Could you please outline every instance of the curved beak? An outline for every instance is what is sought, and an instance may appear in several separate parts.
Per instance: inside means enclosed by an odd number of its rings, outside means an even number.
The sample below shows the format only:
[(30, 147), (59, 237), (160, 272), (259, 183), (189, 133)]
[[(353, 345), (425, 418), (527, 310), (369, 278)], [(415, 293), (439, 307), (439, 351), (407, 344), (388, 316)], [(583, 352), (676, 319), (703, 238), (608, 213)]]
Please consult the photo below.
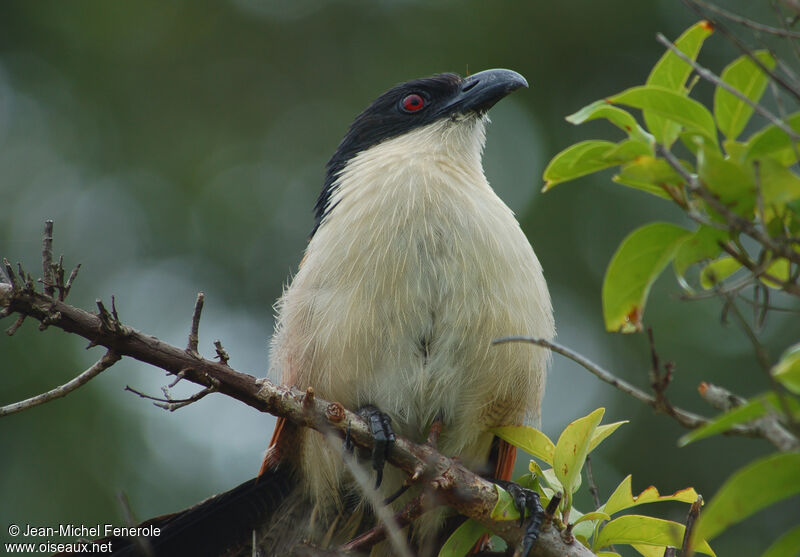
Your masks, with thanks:
[(495, 104), (510, 93), (523, 87), (528, 88), (528, 83), (523, 76), (516, 72), (506, 69), (491, 69), (474, 74), (463, 79), (459, 91), (447, 106), (451, 111), (485, 113)]

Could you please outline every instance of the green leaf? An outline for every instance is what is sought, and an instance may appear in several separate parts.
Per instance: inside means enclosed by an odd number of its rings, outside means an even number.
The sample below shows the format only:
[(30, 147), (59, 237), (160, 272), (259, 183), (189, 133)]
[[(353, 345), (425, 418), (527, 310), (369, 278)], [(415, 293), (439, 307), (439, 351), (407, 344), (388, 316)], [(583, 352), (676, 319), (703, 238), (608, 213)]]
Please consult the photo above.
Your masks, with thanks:
[(620, 554), (613, 552), (608, 552), (602, 551), (604, 552), (598, 552), (596, 553), (597, 557), (621, 557)]
[(701, 272), (700, 281), (701, 286), (705, 289), (710, 289), (723, 281), (741, 268), (741, 264), (730, 256), (724, 256), (706, 265)]
[[(772, 261), (765, 271), (765, 274), (776, 279), (781, 282), (788, 282), (790, 275), (790, 262), (784, 258), (779, 258)], [(781, 289), (781, 284), (763, 276), (758, 279), (770, 288)]]
[(609, 104), (604, 100), (599, 100), (566, 117), (567, 122), (577, 125), (600, 118), (604, 118), (628, 134), (631, 139), (650, 145), (653, 141), (653, 137), (641, 128), (633, 116), (624, 110)]
[(665, 552), (666, 547), (660, 546), (652, 546), (636, 544), (630, 544), (638, 553), (644, 557), (663, 557)]
[(614, 148), (607, 152), (604, 156), (605, 160), (619, 164), (630, 162), (642, 157), (650, 157), (652, 152), (648, 145), (636, 140), (629, 139), (621, 142)]
[(701, 225), (696, 231), (681, 244), (676, 253), (673, 262), (673, 267), (675, 272), (678, 277), (683, 277), (690, 266), (701, 261), (716, 258), (721, 252), (721, 248), (719, 243), (727, 240), (727, 232), (713, 228), (709, 226)]
[[(712, 115), (701, 103), (665, 88), (654, 86), (638, 86), (626, 90), (608, 99), (612, 104), (620, 104), (642, 109), (679, 124), (688, 131), (696, 133), (708, 139), (713, 145), (717, 145), (716, 128)], [(660, 144), (668, 145), (665, 141), (662, 133), (660, 138), (658, 130), (651, 129)], [(676, 132), (672, 142), (678, 136)]]
[(440, 550), (438, 557), (463, 557), (468, 554), (472, 548), (481, 536), (489, 531), (485, 526), (471, 519), (467, 519), (461, 526), (459, 526), (447, 540)]
[[(680, 59), (674, 52), (667, 50), (653, 68), (645, 84), (661, 86), (677, 92), (685, 92), (685, 83), (692, 70), (691, 66), (686, 62)], [(678, 39), (674, 41), (675, 46), (689, 58), (695, 61), (704, 41), (713, 31), (712, 25), (706, 21), (701, 21), (687, 29)]]
[[(726, 67), (721, 74), (721, 80), (739, 91), (747, 98), (755, 103), (759, 101), (764, 92), (769, 80), (768, 76), (753, 62), (749, 55), (742, 55)], [(721, 87), (717, 86), (714, 95), (714, 113), (720, 130), (728, 139), (736, 139), (742, 132), (753, 113), (753, 107)], [(776, 61), (768, 51), (760, 50), (753, 53), (756, 58), (769, 69), (774, 69)]]
[[(748, 161), (759, 159), (770, 158), (785, 166), (793, 164), (798, 158), (798, 149), (787, 133), (773, 124), (766, 127), (752, 135), (745, 144), (746, 148), (744, 158)], [(784, 121), (794, 131), (800, 133), (800, 111), (787, 117)]]
[(611, 260), (605, 275), (602, 291), (603, 312), (607, 331), (628, 333), (640, 330), (641, 320), (649, 290), (654, 281), (672, 259), (676, 251), (689, 234), (687, 230), (671, 223), (652, 223), (635, 230), (624, 239)]
[(766, 221), (770, 219), (777, 214), (782, 214), (785, 205), (800, 198), (800, 177), (771, 158), (760, 161), (757, 171), (760, 182)]
[(672, 188), (676, 195), (682, 195), (680, 191), (684, 183), (683, 179), (665, 160), (647, 155), (642, 155), (631, 162), (622, 166), (619, 173), (611, 179), (615, 182), (641, 190), (665, 199), (671, 200), (672, 196), (667, 192), (667, 188)]
[(682, 436), (678, 441), (678, 446), (683, 447), (695, 441), (725, 432), (737, 424), (749, 422), (762, 417), (777, 407), (777, 397), (773, 392), (757, 397), (716, 417), (704, 425)]
[[(692, 70), (691, 66), (671, 51), (667, 50), (653, 68), (645, 85), (662, 87), (683, 96), (687, 95), (686, 81)], [(680, 126), (672, 120), (653, 110), (645, 110), (643, 115), (648, 128), (655, 136), (659, 143), (668, 147), (672, 145), (680, 132)], [(702, 21), (687, 29), (675, 42), (675, 46), (692, 60), (696, 59), (703, 42), (713, 32), (713, 28), (708, 22)]]
[(551, 440), (543, 433), (536, 429), (529, 426), (504, 426), (489, 430), (502, 439), (551, 465), (553, 464), (553, 455), (555, 450), (555, 446)]
[(496, 491), (498, 497), (497, 502), (490, 515), (491, 518), (496, 521), (506, 521), (519, 519), (519, 512), (515, 505), (512, 497), (506, 490), (495, 484)]
[(800, 555), (800, 525), (783, 534), (760, 556), (763, 557), (786, 557)]
[(598, 509), (610, 515), (612, 515), (622, 510), (647, 503), (667, 501), (675, 501), (688, 503), (692, 503), (696, 501), (698, 494), (693, 488), (687, 488), (676, 492), (670, 495), (660, 495), (659, 491), (653, 486), (648, 487), (637, 496), (632, 496), (632, 476), (628, 475), (618, 486), (603, 506)]
[(744, 161), (746, 155), (747, 149), (747, 144), (732, 140), (724, 140), (723, 143), (723, 147), (726, 153), (733, 159), (737, 161)]
[(709, 540), (715, 537), (732, 525), (737, 523), (760, 510), (777, 502), (800, 492), (800, 452), (775, 454), (751, 463), (733, 474), (723, 485), (701, 513), (692, 536), (692, 541), (703, 539)]
[(620, 426), (630, 422), (625, 420), (609, 424), (597, 426), (593, 434), (589, 444), (589, 452), (593, 451), (598, 445), (620, 427)]
[(708, 144), (704, 141), (700, 143), (697, 155), (698, 175), (703, 184), (735, 213), (745, 216), (752, 215), (755, 204), (755, 184), (753, 174), (741, 164), (730, 160), (723, 159), (717, 150), (708, 148)]
[(577, 519), (573, 521), (575, 525), (585, 521), (593, 521), (602, 520), (607, 521), (611, 519), (609, 515), (605, 513), (596, 511), (584, 514)]
[(556, 445), (554, 456), (553, 468), (565, 492), (565, 500), (573, 494), (579, 483), (580, 473), (588, 453), (591, 440), (597, 426), (600, 422), (604, 413), (604, 408), (600, 408), (584, 417), (576, 420), (569, 424), (561, 434)]
[[(647, 545), (681, 547), (685, 528), (682, 524), (671, 521), (659, 519), (647, 516), (635, 515), (624, 515), (606, 524), (600, 532), (595, 543), (596, 547), (604, 547), (614, 544), (642, 544)], [(716, 555), (707, 543), (703, 542), (694, 545), (696, 551), (709, 555)]]
[(800, 395), (800, 342), (788, 348), (782, 355), (778, 363), (772, 367), (771, 372), (774, 378), (791, 392)]
[(619, 164), (612, 161), (608, 161), (604, 157), (607, 153), (616, 147), (615, 143), (598, 140), (589, 140), (575, 144), (560, 152), (550, 161), (543, 174), (545, 185), (542, 191), (547, 191), (559, 183), (575, 179)]

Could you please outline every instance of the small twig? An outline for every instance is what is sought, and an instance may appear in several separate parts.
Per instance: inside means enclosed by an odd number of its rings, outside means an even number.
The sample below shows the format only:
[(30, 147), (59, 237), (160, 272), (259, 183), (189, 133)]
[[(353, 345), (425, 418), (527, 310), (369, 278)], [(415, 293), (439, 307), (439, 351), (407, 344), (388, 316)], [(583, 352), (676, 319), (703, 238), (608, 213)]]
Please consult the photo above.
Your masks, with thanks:
[(70, 381), (49, 391), (19, 402), (7, 405), (0, 409), (0, 417), (22, 411), (45, 403), (55, 399), (63, 397), (80, 387), (109, 367), (120, 360), (120, 356), (111, 350), (108, 350), (101, 359), (79, 375)]
[(62, 301), (64, 301), (69, 293), (75, 279), (76, 278), (81, 267), (79, 262), (73, 269), (70, 274), (65, 285), (63, 290), (63, 294), (58, 298)]
[[(693, 429), (709, 423), (707, 419), (701, 416), (673, 406), (666, 408), (660, 405), (656, 398), (623, 380), (581, 355), (562, 345), (545, 339), (530, 337), (515, 336), (501, 338), (493, 340), (491, 344), (500, 344), (508, 342), (526, 342), (547, 348), (568, 358), (579, 364), (600, 379), (659, 411), (672, 417), (685, 427)], [(730, 431), (738, 434), (753, 436), (753, 432), (748, 431), (744, 428), (735, 428)]]
[(717, 31), (731, 42), (757, 66), (767, 75), (785, 90), (800, 101), (800, 91), (793, 85), (788, 83), (785, 79), (768, 68), (758, 59), (748, 47), (724, 26), (718, 21), (712, 20), (708, 16), (699, 6), (696, 0), (683, 0), (684, 4), (704, 18), (710, 20), (712, 24)]
[(15, 274), (13, 268), (7, 258), (3, 258), (3, 264), (5, 269), (5, 273), (8, 280), (11, 285), (15, 290), (19, 288), (19, 283)]
[(685, 529), (684, 536), (680, 553), (681, 557), (689, 557), (692, 555), (691, 544), (691, 538), (694, 527), (702, 506), (703, 504), (703, 499), (702, 495), (698, 495), (696, 500), (692, 503), (685, 522)]
[(701, 0), (693, 0), (693, 2), (714, 13), (726, 19), (754, 30), (763, 32), (774, 35), (795, 38), (800, 38), (800, 33), (773, 27), (763, 24), (754, 21), (725, 10), (713, 4), (709, 4)]
[(594, 509), (599, 509), (601, 505), (599, 497), (599, 491), (595, 482), (593, 475), (590, 455), (586, 455), (585, 467), (589, 489), (589, 491), (592, 496), (594, 504)]
[(42, 256), (43, 278), (43, 291), (45, 295), (52, 297), (55, 292), (55, 283), (53, 271), (53, 220), (46, 220), (43, 239)]
[(24, 314), (20, 314), (14, 324), (9, 327), (6, 331), (7, 336), (13, 336), (17, 332), (24, 322), (26, 317)]
[(218, 360), (224, 365), (227, 365), (230, 358), (229, 354), (227, 352), (223, 347), (220, 340), (216, 340), (213, 342)]
[(167, 386), (169, 389), (173, 388), (185, 377), (186, 373), (188, 370), (187, 369), (183, 369), (176, 374), (176, 377), (174, 381)]
[[(772, 8), (776, 15), (778, 20), (781, 25), (784, 36), (795, 33), (788, 29), (786, 23), (786, 19), (777, 3), (773, 0), (771, 0), (770, 3)], [(800, 60), (800, 51), (795, 41), (790, 40), (788, 41), (792, 48), (794, 54), (797, 59)]]
[(199, 337), (198, 335), (200, 318), (204, 303), (204, 292), (198, 292), (192, 318), (190, 331), (188, 339), (187, 351), (193, 354), (198, 354), (198, 347)]
[(770, 358), (765, 346), (760, 341), (755, 333), (739, 310), (734, 301), (730, 300), (729, 306), (731, 311), (753, 347), (758, 361), (761, 367), (764, 371), (771, 385), (772, 389), (775, 393), (781, 406), (781, 409), (788, 423), (791, 430), (795, 433), (800, 432), (800, 427), (791, 410), (783, 390), (783, 386), (778, 384), (771, 372)]
[[(784, 281), (765, 271), (769, 266), (768, 262), (761, 265), (757, 265), (741, 252), (736, 249), (732, 246), (724, 243), (720, 243), (720, 247), (744, 267), (748, 269), (756, 278), (762, 277), (780, 286), (783, 291), (800, 297), (800, 286), (791, 282)], [(720, 289), (719, 293), (723, 294), (726, 292)]]
[(116, 306), (115, 297), (112, 293), (111, 298), (111, 302), (112, 306), (111, 313), (114, 322), (118, 324), (120, 321), (118, 313)]
[[(770, 412), (770, 414), (754, 420), (749, 425), (759, 431), (761, 437), (765, 438), (781, 451), (785, 452), (800, 449), (800, 440), (783, 426), (778, 419), (775, 413)], [(747, 400), (733, 393), (722, 387), (703, 381), (698, 387), (698, 391), (702, 398), (712, 406), (722, 412), (726, 412), (747, 402)]]
[(208, 379), (211, 384), (200, 391), (184, 399), (172, 399), (169, 393), (168, 389), (161, 391), (165, 393), (165, 398), (156, 397), (148, 395), (129, 386), (125, 386), (125, 390), (133, 393), (143, 398), (154, 401), (154, 405), (158, 407), (172, 412), (196, 402), (200, 400), (209, 394), (213, 393), (218, 391), (219, 384), (214, 378), (208, 377)]
[(779, 118), (766, 109), (760, 104), (754, 102), (736, 88), (723, 81), (711, 71), (701, 66), (691, 58), (687, 56), (662, 34), (656, 34), (657, 41), (666, 47), (682, 60), (688, 64), (703, 78), (721, 88), (729, 92), (743, 102), (749, 105), (753, 110), (761, 115), (787, 134), (794, 141), (800, 141), (800, 136), (789, 126)]

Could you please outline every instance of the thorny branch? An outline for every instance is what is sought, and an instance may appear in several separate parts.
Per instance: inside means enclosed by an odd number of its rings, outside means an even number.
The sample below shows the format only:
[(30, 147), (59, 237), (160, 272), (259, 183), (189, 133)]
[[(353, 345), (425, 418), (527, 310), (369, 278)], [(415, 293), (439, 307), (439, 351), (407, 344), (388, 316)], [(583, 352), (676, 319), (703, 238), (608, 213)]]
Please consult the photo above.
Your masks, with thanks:
[[(301, 426), (343, 438), (347, 434), (354, 445), (367, 449), (372, 447), (372, 438), (367, 425), (357, 414), (349, 412), (338, 403), (314, 397), (311, 390), (305, 393), (294, 388), (279, 385), (230, 368), (224, 361), (227, 357), (220, 345), (217, 351), (222, 362), (207, 360), (193, 350), (192, 342), (186, 350), (173, 346), (121, 324), (114, 303), (110, 313), (101, 301), (97, 301), (97, 313), (91, 313), (67, 304), (63, 301), (35, 290), (32, 279), (21, 270), (18, 277), (6, 260), (5, 269), (10, 282), (0, 282), (0, 310), (3, 316), (17, 313), (90, 340), (90, 346), (103, 346), (109, 351), (99, 362), (67, 384), (37, 397), (5, 407), (2, 415), (29, 408), (70, 392), (125, 356), (147, 363), (206, 388), (192, 397), (179, 401), (168, 398), (157, 401), (167, 406), (188, 403), (213, 391), (227, 395), (260, 411), (285, 417)], [(495, 485), (467, 469), (457, 462), (440, 454), (428, 444), (419, 445), (398, 437), (386, 460), (412, 477), (426, 479), (428, 490), (436, 495), (436, 503), (450, 506), (460, 513), (482, 523), (513, 546), (519, 543), (525, 532), (516, 520), (497, 522), (490, 517), (498, 499)], [(543, 528), (533, 554), (540, 557), (590, 557), (594, 554), (580, 543), (566, 543), (556, 527)]]

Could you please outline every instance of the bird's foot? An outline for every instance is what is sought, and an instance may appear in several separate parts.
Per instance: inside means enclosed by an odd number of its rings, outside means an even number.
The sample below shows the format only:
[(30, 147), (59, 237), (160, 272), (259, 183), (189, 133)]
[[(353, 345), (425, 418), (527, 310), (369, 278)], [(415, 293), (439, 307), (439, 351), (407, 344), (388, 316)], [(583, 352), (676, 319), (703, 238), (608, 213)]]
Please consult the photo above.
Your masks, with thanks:
[(391, 425), (391, 418), (376, 407), (372, 405), (367, 405), (360, 408), (355, 412), (367, 421), (373, 438), (373, 447), (371, 457), (373, 469), (377, 472), (376, 481), (376, 490), (382, 483), (383, 470), (387, 456), (395, 441), (396, 437)]
[(541, 525), (545, 512), (541, 505), (539, 495), (536, 491), (522, 487), (518, 484), (511, 482), (499, 480), (492, 480), (505, 489), (511, 495), (515, 508), (520, 512), (520, 527), (524, 524), (525, 520), (526, 510), (529, 515), (529, 520), (525, 529), (525, 533), (521, 542), (521, 556), (527, 557), (531, 549), (538, 539)]

